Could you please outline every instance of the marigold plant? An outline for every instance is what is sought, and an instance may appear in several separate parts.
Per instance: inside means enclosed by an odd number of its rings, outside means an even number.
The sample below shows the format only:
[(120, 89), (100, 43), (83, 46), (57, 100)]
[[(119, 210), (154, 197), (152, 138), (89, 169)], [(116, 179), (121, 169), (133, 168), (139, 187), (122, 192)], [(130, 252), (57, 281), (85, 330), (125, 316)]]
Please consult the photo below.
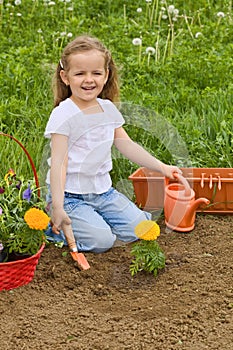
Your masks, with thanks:
[(155, 222), (151, 220), (147, 220), (139, 223), (135, 228), (135, 234), (140, 240), (135, 243), (131, 249), (131, 253), (134, 257), (130, 265), (130, 270), (132, 277), (138, 272), (143, 270), (154, 274), (156, 277), (159, 269), (163, 269), (165, 266), (165, 256), (157, 241), (156, 241), (160, 233), (160, 229), (159, 225)]

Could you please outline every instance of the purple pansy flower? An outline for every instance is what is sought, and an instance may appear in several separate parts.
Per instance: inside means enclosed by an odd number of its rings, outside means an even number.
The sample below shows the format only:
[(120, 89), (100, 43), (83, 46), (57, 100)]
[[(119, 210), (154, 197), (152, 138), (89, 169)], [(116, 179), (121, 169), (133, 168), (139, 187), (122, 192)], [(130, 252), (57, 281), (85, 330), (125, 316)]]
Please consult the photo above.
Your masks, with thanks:
[(28, 187), (23, 193), (23, 199), (27, 200), (29, 202), (31, 198), (32, 191), (30, 187), (30, 185), (28, 185)]
[(16, 188), (19, 189), (20, 189), (22, 182), (20, 179), (16, 185)]

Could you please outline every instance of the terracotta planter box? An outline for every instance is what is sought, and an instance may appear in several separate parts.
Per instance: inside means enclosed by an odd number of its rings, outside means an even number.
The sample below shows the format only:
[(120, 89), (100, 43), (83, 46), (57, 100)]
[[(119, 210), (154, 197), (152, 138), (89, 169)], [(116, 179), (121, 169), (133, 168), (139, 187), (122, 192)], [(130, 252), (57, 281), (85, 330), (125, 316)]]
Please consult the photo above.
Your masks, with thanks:
[[(195, 198), (205, 197), (205, 198), (209, 199), (211, 204), (208, 207), (202, 208), (201, 207), (196, 211), (201, 212), (206, 212), (212, 214), (233, 214), (233, 168), (181, 168), (183, 172), (183, 175), (188, 181), (195, 192)], [(160, 173), (151, 171), (145, 168), (138, 168), (129, 178), (133, 183), (136, 200), (137, 205), (147, 210), (162, 210), (164, 203), (164, 195), (165, 179)], [(169, 180), (169, 183), (176, 182)]]

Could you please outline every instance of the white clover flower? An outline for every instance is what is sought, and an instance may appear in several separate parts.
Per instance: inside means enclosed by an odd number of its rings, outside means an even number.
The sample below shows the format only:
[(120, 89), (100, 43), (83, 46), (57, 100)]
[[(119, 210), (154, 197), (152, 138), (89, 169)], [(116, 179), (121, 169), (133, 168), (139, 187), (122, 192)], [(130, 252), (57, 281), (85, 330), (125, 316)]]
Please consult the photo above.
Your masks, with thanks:
[(67, 32), (67, 37), (70, 38), (74, 35), (70, 32), (68, 34)]
[(16, 15), (17, 17), (21, 17), (23, 15), (21, 13), (17, 13)]
[(202, 33), (201, 32), (197, 32), (195, 35), (195, 38), (199, 38), (197, 37), (202, 36)]
[(174, 9), (173, 13), (176, 17), (179, 13), (179, 10), (178, 9)]
[(133, 45), (138, 46), (142, 44), (142, 40), (139, 38), (134, 38), (132, 41)]
[(21, 4), (21, 0), (15, 0), (15, 2), (14, 2), (16, 6), (20, 5)]
[(142, 12), (142, 8), (137, 8), (137, 13), (141, 13)]
[(169, 5), (168, 8), (168, 13), (172, 14), (175, 9), (175, 6), (173, 5)]
[(155, 54), (156, 51), (154, 47), (147, 47), (146, 50), (146, 54), (151, 54), (151, 55)]
[(221, 18), (225, 17), (225, 16), (224, 12), (218, 12), (217, 15), (219, 17), (223, 17)]
[(167, 15), (163, 14), (162, 17), (162, 19), (166, 20), (168, 17)]
[(42, 29), (40, 27), (37, 31), (37, 33), (40, 33), (38, 34), (42, 33)]

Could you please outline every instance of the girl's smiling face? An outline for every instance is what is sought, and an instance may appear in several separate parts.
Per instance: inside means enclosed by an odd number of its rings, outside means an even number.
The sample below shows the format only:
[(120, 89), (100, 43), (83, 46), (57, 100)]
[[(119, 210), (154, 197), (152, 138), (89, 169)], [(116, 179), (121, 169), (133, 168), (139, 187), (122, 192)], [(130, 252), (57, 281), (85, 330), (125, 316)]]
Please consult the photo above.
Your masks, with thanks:
[(107, 81), (108, 77), (108, 71), (105, 66), (105, 60), (104, 56), (100, 51), (96, 50), (90, 50), (77, 53), (71, 54), (68, 61), (69, 63), (69, 67), (67, 71), (63, 70), (60, 71), (61, 78), (66, 85), (69, 85), (72, 93), (71, 98), (78, 106), (81, 110), (96, 105), (96, 99), (102, 91), (104, 86)]

